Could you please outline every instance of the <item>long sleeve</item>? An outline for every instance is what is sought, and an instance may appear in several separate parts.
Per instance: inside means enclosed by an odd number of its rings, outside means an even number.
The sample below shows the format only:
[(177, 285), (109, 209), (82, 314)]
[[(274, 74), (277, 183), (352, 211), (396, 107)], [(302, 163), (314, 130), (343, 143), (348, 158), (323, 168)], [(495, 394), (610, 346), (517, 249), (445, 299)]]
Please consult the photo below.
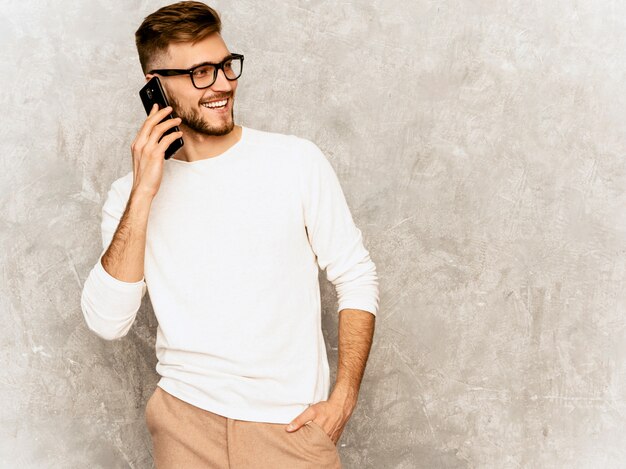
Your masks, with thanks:
[(112, 184), (102, 209), (102, 217), (101, 228), (103, 249), (100, 254), (97, 262), (90, 272), (84, 284), (81, 299), (81, 307), (87, 326), (99, 336), (107, 340), (111, 340), (125, 336), (132, 325), (139, 309), (147, 288), (144, 278), (136, 282), (124, 282), (110, 275), (102, 266), (101, 259), (110, 244), (126, 206), (128, 196), (124, 194), (122, 185), (123, 181), (121, 177)]
[(375, 265), (371, 259), (368, 250), (364, 247), (361, 230), (355, 225), (345, 197), (336, 174), (328, 159), (315, 143), (305, 139), (305, 165), (306, 170), (303, 174), (303, 210), (309, 241), (316, 256), (319, 267), (326, 270), (326, 277), (335, 287), (338, 300), (338, 311), (348, 308), (363, 310), (377, 315), (379, 304), (378, 280)]

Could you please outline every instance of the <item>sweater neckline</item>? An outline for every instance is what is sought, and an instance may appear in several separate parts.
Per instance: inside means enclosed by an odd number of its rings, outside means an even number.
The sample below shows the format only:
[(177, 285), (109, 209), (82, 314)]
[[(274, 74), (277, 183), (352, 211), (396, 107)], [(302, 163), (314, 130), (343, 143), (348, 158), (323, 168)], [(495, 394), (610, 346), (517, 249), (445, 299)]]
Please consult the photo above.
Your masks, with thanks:
[(225, 151), (218, 155), (211, 157), (193, 161), (192, 162), (180, 160), (174, 158), (170, 158), (169, 162), (170, 161), (177, 165), (184, 167), (196, 167), (202, 165), (213, 164), (219, 161), (226, 160), (233, 156), (237, 149), (242, 146), (244, 141), (247, 137), (248, 130), (246, 126), (240, 125), (241, 129), (240, 139)]

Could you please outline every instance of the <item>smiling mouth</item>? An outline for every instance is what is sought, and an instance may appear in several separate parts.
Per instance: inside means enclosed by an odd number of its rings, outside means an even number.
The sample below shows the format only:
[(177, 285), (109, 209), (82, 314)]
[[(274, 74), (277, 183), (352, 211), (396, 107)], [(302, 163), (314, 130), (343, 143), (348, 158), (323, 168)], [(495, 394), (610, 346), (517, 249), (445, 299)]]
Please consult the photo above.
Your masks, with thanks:
[(226, 98), (226, 99), (211, 102), (207, 103), (202, 103), (201, 105), (206, 108), (211, 109), (223, 109), (228, 105), (229, 99), (230, 98)]

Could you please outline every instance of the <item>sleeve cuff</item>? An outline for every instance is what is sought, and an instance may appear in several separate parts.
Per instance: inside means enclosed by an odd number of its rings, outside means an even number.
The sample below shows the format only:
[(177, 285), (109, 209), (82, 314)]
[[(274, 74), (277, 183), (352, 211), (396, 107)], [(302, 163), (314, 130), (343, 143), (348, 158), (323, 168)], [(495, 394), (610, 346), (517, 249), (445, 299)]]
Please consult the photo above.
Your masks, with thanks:
[(134, 282), (125, 282), (114, 277), (105, 270), (101, 261), (104, 251), (100, 256), (96, 264), (94, 272), (99, 281), (106, 285), (108, 287), (120, 291), (127, 292), (136, 290), (144, 286), (145, 277), (138, 281)]
[(369, 301), (365, 300), (361, 301), (356, 301), (352, 300), (348, 302), (339, 303), (337, 313), (344, 309), (356, 309), (365, 311), (370, 313), (375, 316), (377, 315), (378, 309), (377, 305)]

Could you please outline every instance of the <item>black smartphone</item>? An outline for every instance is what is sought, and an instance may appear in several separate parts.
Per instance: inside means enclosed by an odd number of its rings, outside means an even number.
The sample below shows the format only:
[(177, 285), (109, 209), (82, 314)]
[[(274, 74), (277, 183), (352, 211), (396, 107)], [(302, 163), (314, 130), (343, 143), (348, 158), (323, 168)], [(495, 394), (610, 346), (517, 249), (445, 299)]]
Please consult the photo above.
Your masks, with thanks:
[[(139, 93), (146, 112), (149, 115), (152, 108), (155, 103), (158, 104), (159, 110), (169, 105), (163, 88), (158, 77), (155, 76), (149, 80)], [(167, 160), (179, 150), (184, 144), (182, 137), (172, 142), (165, 152), (165, 159)], [(166, 131), (159, 140), (160, 141), (166, 135), (180, 130), (178, 126), (174, 126)], [(171, 113), (160, 122), (163, 122), (167, 119), (171, 119), (175, 117)]]

